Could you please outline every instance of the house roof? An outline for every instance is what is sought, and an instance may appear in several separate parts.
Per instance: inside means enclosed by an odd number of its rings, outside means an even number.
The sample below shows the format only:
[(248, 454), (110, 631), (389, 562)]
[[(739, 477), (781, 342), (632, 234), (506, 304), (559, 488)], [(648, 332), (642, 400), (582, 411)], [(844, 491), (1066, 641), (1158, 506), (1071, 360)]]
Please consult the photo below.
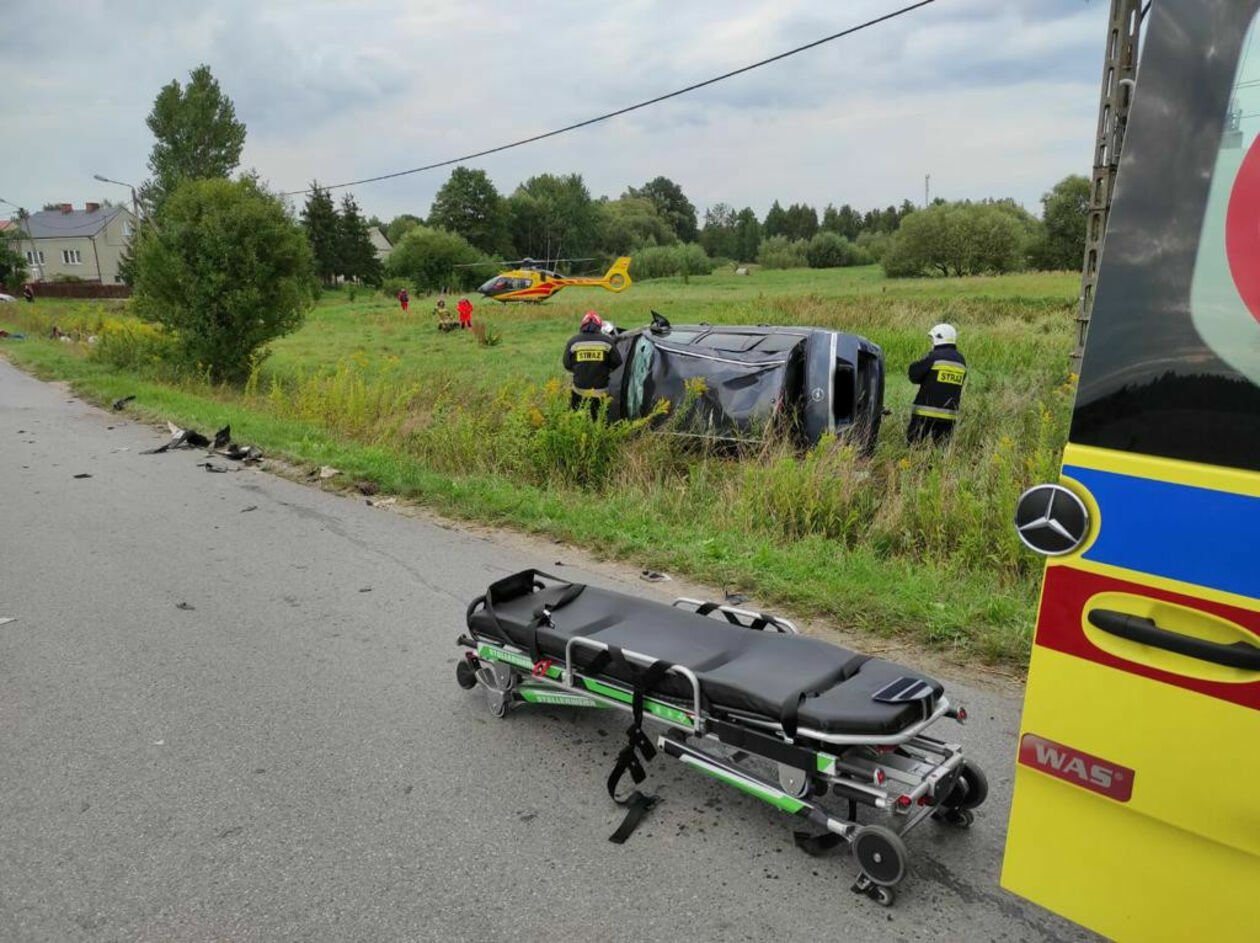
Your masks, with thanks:
[(15, 230), (18, 228), (16, 223), (11, 220), (6, 220), (0, 219), (0, 233), (9, 230)]
[(24, 228), (31, 239), (87, 237), (93, 236), (106, 226), (110, 220), (120, 212), (126, 212), (124, 207), (102, 207), (92, 211), (82, 210), (74, 210), (68, 213), (57, 210), (44, 210), (32, 214), (26, 219)]

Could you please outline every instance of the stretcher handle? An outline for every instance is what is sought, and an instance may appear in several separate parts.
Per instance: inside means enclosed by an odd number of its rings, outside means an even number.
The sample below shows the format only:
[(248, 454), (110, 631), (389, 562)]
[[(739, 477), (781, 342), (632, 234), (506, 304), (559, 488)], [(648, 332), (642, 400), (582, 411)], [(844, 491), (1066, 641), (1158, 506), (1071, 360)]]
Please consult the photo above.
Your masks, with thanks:
[[(565, 644), (566, 683), (571, 687), (578, 688), (578, 678), (583, 676), (574, 659), (574, 648), (587, 647), (599, 652), (608, 650), (613, 647), (601, 641), (582, 636), (573, 636)], [(666, 673), (679, 675), (688, 681), (692, 688), (692, 696), (693, 732), (700, 733), (704, 730), (704, 720), (702, 710), (702, 695), (700, 683), (694, 671), (682, 665), (672, 664), (666, 669)], [(645, 654), (622, 647), (619, 650), (622, 657), (644, 668), (654, 665), (659, 660)]]
[[(688, 597), (678, 597), (671, 605), (676, 608), (689, 606), (700, 615), (710, 615), (714, 612), (720, 612), (730, 623), (745, 628), (761, 628), (755, 623), (760, 622), (767, 628), (772, 628), (782, 634), (799, 634), (799, 630), (793, 622), (781, 617)], [(747, 620), (747, 624), (739, 621), (740, 618)]]
[(1219, 665), (1249, 671), (1260, 671), (1260, 647), (1243, 641), (1228, 644), (1212, 642), (1159, 628), (1153, 619), (1102, 609), (1092, 609), (1088, 615), (1089, 622), (1097, 628), (1110, 634), (1167, 651)]

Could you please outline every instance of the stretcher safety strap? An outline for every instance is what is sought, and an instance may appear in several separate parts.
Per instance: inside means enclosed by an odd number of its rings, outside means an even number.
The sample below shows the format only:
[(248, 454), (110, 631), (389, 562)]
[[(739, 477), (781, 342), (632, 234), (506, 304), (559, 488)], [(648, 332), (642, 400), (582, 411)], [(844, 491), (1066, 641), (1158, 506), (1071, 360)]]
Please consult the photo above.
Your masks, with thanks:
[(621, 778), (628, 772), (636, 786), (646, 779), (644, 765), (654, 759), (657, 750), (641, 728), (645, 694), (659, 682), (672, 666), (669, 662), (655, 661), (643, 669), (627, 660), (620, 648), (611, 646), (597, 654), (586, 669), (589, 674), (597, 674), (614, 661), (632, 680), (632, 723), (627, 732), (627, 744), (620, 752), (606, 783), (608, 794), (616, 804), (628, 809), (618, 829), (608, 838), (611, 842), (621, 844), (632, 834), (646, 813), (657, 801), (657, 796), (641, 793), (637, 788), (624, 798), (618, 798), (616, 791)]
[(733, 612), (723, 608), (720, 604), (713, 602), (705, 602), (695, 610), (697, 614), (707, 616), (716, 611), (720, 611), (729, 623), (742, 628), (746, 627), (755, 630), (762, 630), (774, 624), (772, 618), (763, 614), (758, 614), (748, 626), (744, 626)]

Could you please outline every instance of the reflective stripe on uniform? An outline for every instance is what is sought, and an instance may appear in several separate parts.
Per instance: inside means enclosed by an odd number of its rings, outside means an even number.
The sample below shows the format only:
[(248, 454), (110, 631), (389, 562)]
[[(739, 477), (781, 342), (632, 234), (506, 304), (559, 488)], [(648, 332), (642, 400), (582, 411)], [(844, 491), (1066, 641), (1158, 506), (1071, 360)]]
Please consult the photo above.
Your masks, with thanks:
[(591, 341), (587, 342), (580, 342), (573, 344), (571, 349), (575, 362), (603, 362), (606, 358), (612, 346), (606, 342), (600, 341)]
[(957, 419), (958, 415), (958, 409), (952, 409), (914, 404), (911, 409), (911, 414), (929, 418), (953, 421)]

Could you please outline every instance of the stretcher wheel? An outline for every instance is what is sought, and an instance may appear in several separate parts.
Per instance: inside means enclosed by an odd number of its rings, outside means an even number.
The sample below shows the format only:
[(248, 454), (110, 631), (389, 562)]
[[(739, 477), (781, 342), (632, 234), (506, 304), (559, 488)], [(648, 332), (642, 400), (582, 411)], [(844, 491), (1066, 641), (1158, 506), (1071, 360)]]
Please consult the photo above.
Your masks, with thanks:
[(949, 794), (941, 804), (945, 810), (969, 810), (977, 808), (986, 800), (988, 793), (987, 779), (980, 768), (964, 761), (959, 771), (958, 777)]
[(960, 829), (970, 828), (974, 821), (974, 814), (970, 809), (954, 808), (940, 810), (933, 815), (934, 819), (952, 827)]
[(877, 904), (883, 907), (891, 907), (895, 902), (896, 897), (895, 890), (890, 887), (879, 885), (873, 885), (867, 893)]
[(986, 800), (988, 793), (988, 785), (986, 776), (980, 768), (964, 760), (960, 778), (967, 786), (967, 794), (964, 800), (955, 807), (964, 810), (971, 810), (979, 807)]
[(874, 884), (884, 888), (889, 888), (899, 883), (905, 876), (907, 864), (907, 854), (904, 844), (899, 836), (888, 828), (878, 825), (867, 825), (858, 829), (851, 840), (854, 855), (865, 876)]
[(477, 682), (474, 667), (465, 659), (460, 659), (456, 666), (456, 676), (457, 682), (462, 689), (466, 690), (470, 690), (475, 687)]

